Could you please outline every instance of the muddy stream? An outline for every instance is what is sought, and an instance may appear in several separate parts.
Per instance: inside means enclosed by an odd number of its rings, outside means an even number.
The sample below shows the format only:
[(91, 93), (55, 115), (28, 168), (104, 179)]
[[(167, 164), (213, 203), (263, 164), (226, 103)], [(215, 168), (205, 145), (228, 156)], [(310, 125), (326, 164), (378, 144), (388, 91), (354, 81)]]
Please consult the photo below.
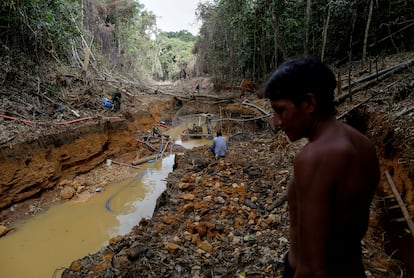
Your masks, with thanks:
[[(16, 278), (27, 277), (37, 278), (54, 277), (60, 277), (64, 267), (68, 267), (72, 261), (98, 251), (102, 247), (108, 244), (109, 239), (117, 235), (124, 235), (130, 232), (135, 225), (143, 218), (150, 218), (154, 211), (157, 199), (165, 189), (166, 185), (165, 179), (172, 170), (174, 159), (174, 154), (170, 154), (165, 158), (140, 165), (140, 169), (136, 169), (135, 177), (106, 186), (104, 190), (96, 194), (85, 202), (78, 202), (72, 201), (56, 204), (46, 211), (28, 220), (15, 225), (16, 231), (0, 238), (0, 277)], [(211, 140), (204, 139), (190, 140), (183, 142), (178, 139), (174, 142), (189, 149), (195, 146), (211, 144)], [(180, 129), (169, 131), (172, 138), (179, 138)], [(106, 165), (109, 172), (112, 166)]]

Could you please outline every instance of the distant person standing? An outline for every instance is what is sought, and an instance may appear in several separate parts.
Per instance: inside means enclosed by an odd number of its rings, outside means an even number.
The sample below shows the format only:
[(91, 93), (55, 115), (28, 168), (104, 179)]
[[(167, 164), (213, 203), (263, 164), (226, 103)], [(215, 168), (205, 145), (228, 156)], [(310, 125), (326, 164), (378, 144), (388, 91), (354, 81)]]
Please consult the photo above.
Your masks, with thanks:
[(200, 86), (198, 83), (195, 88), (195, 93), (197, 93), (197, 95), (200, 91)]
[(121, 94), (118, 89), (117, 89), (112, 96), (112, 98), (113, 108), (114, 112), (118, 112), (120, 110), (121, 100)]
[(211, 126), (211, 115), (207, 115), (206, 118), (207, 133), (210, 134), (212, 133)]
[(220, 158), (221, 157), (225, 157), (226, 154), (228, 150), (228, 148), (226, 140), (222, 135), (221, 131), (217, 131), (217, 137), (213, 139), (213, 142), (211, 146), (210, 145), (210, 150), (212, 151), (215, 156), (215, 158), (216, 160)]

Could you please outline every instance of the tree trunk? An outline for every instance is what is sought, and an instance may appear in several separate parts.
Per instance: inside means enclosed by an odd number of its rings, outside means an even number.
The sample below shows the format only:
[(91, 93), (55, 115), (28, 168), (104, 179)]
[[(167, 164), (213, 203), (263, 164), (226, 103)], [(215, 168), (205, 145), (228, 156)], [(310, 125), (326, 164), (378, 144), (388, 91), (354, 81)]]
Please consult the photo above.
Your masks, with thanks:
[(362, 67), (365, 67), (366, 63), (366, 62), (367, 42), (368, 38), (370, 23), (372, 18), (373, 6), (373, 0), (370, 0), (370, 4), (369, 8), (368, 17), (365, 30), (364, 40), (362, 54)]
[(84, 23), (84, 2), (85, 1), (81, 0), (81, 25), (79, 25), (83, 27), (81, 28), (85, 28)]
[(326, 45), (327, 35), (330, 20), (330, 16), (331, 10), (329, 4), (328, 6), (328, 11), (326, 20), (325, 25), (323, 31), (323, 37), (322, 46), (321, 55), (321, 59), (322, 63), (324, 61), (324, 57)]
[(348, 83), (349, 89), (348, 93), (350, 101), (352, 102), (352, 92), (350, 84), (351, 80), (351, 76), (352, 68), (351, 70), (352, 64), (351, 65), (353, 53), (352, 55), (352, 50), (353, 34), (357, 17), (357, 6), (355, 2), (354, 4), (355, 6), (353, 10), (352, 19), (349, 42), (349, 46), (348, 55), (349, 55), (348, 60), (349, 64), (348, 73)]
[(356, 3), (352, 13), (351, 26), (349, 39), (348, 56), (348, 62), (351, 63), (352, 59), (352, 50), (353, 34), (355, 26), (357, 15), (357, 8)]
[(274, 39), (274, 68), (277, 68), (278, 64), (278, 55), (280, 42), (279, 37), (280, 39), (280, 25), (279, 21), (280, 19), (278, 13), (277, 15), (277, 11), (274, 10), (272, 16), (273, 25)]
[(306, 4), (305, 23), (305, 31), (304, 50), (304, 55), (308, 55), (309, 53), (309, 27), (310, 23), (311, 5), (311, 0), (307, 0)]

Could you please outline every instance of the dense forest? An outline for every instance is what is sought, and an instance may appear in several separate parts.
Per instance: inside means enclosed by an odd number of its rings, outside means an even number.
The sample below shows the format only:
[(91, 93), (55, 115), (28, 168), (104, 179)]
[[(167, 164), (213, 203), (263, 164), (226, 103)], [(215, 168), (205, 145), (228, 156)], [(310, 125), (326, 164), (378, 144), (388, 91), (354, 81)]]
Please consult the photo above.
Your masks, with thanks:
[(225, 0), (215, 1), (215, 5), (199, 5), (199, 15), (203, 23), (200, 33), (200, 37), (196, 43), (196, 52), (199, 56), (200, 65), (204, 71), (211, 73), (221, 80), (234, 79), (245, 77), (257, 80), (263, 78), (279, 64), (289, 57), (310, 53), (317, 55), (329, 63), (342, 63), (355, 60), (366, 61), (384, 53), (393, 53), (406, 50), (413, 47), (413, 38), (411, 34), (414, 27), (414, 4), (412, 0), (407, 1), (393, 0), (366, 0), (362, 1), (350, 0), (299, 1), (255, 0)]
[(139, 1), (127, 0), (51, 0), (44, 1), (34, 0), (25, 1), (5, 0), (0, 3), (0, 23), (1, 55), (4, 59), (3, 64), (10, 67), (19, 63), (15, 59), (23, 56), (36, 64), (42, 63), (46, 60), (53, 60), (59, 64), (68, 66), (76, 70), (85, 70), (85, 61), (102, 75), (117, 72), (137, 80), (141, 80), (146, 77), (151, 77), (155, 79), (178, 79), (182, 71), (191, 60), (191, 52), (196, 38), (186, 30), (178, 32), (163, 32), (156, 29), (156, 15), (146, 9)]
[[(319, 55), (338, 75), (338, 117), (367, 134), (376, 146), (384, 173), (370, 219), (370, 226), (362, 250), (369, 277), (405, 277), (402, 272), (413, 273), (412, 239), (406, 225), (408, 212), (395, 210), (407, 208), (412, 217), (414, 210), (413, 174), (414, 164), (414, 106), (413, 102), (414, 0), (199, 0), (195, 14), (201, 26), (197, 36), (186, 30), (171, 33), (157, 28), (157, 16), (138, 0), (0, 0), (0, 146), (2, 173), (0, 177), (0, 235), (15, 230), (10, 223), (41, 213), (53, 202), (89, 198), (100, 193), (113, 180), (135, 176), (136, 161), (154, 161), (178, 145), (161, 137), (158, 127), (183, 127), (180, 139), (198, 136), (203, 124), (213, 115), (214, 128), (228, 135), (230, 148), (225, 160), (214, 161), (208, 145), (188, 150), (177, 148), (181, 155), (174, 157), (174, 170), (167, 180), (167, 190), (157, 200), (157, 209), (150, 221), (143, 218), (129, 235), (113, 237), (107, 247), (65, 266), (66, 277), (274, 277), (283, 270), (283, 259), (289, 247), (288, 227), (289, 223), (285, 191), (293, 175), (291, 164), (302, 143), (292, 144), (280, 133), (273, 133), (269, 102), (260, 98), (260, 89), (251, 94), (241, 91), (244, 82), (261, 89), (267, 78), (280, 64), (291, 57), (309, 54)], [(19, 269), (28, 261), (42, 267), (30, 252), (16, 250), (30, 258), (17, 261)], [(159, 134), (161, 147), (153, 148), (149, 140)], [(51, 260), (40, 255), (42, 250), (31, 248), (42, 262)], [(60, 254), (68, 255), (61, 245), (52, 247)], [(72, 229), (83, 230), (83, 223), (76, 222)], [(107, 214), (109, 200), (101, 208)], [(86, 240), (74, 244), (80, 249)], [(406, 263), (402, 268), (396, 260)], [(62, 213), (61, 219), (70, 223)], [(195, 129), (196, 116), (199, 126)]]
[(330, 64), (338, 65), (360, 59), (364, 65), (379, 55), (412, 50), (414, 43), (413, 31), (414, 27), (414, 0), (408, 0), (309, 0), (305, 1), (255, 0), (226, 0), (200, 1), (196, 14), (201, 24), (199, 35), (195, 36), (185, 30), (178, 32), (164, 32), (156, 28), (156, 15), (137, 0), (3, 0), (0, 4), (0, 20), (1, 58), (3, 66), (2, 79), (7, 78), (19, 57), (27, 57), (34, 65), (50, 60), (69, 67), (75, 71), (85, 71), (87, 65), (102, 75), (117, 72), (139, 81), (147, 77), (158, 80), (169, 80), (208, 75), (217, 83), (233, 83), (243, 78), (262, 80), (278, 65), (289, 57), (310, 53), (316, 54)]

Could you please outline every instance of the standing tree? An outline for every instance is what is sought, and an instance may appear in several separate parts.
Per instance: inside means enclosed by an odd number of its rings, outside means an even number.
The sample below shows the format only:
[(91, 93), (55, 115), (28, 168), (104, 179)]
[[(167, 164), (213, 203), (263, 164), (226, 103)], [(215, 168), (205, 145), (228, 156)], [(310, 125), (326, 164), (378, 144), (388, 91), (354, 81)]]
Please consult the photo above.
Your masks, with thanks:
[(325, 49), (326, 46), (328, 29), (330, 21), (331, 11), (331, 3), (330, 1), (327, 5), (327, 17), (326, 17), (324, 26), (322, 36), (322, 45), (321, 56), (321, 60), (324, 61)]
[(362, 56), (362, 67), (365, 67), (366, 63), (367, 42), (368, 41), (369, 29), (372, 17), (373, 9), (373, 0), (370, 0), (369, 11), (368, 13), (368, 17), (365, 30), (363, 45)]
[(311, 10), (311, 6), (312, 2), (311, 0), (307, 0), (306, 3), (305, 22), (305, 29), (304, 48), (304, 53), (306, 56), (309, 52), (309, 38), (310, 28)]

